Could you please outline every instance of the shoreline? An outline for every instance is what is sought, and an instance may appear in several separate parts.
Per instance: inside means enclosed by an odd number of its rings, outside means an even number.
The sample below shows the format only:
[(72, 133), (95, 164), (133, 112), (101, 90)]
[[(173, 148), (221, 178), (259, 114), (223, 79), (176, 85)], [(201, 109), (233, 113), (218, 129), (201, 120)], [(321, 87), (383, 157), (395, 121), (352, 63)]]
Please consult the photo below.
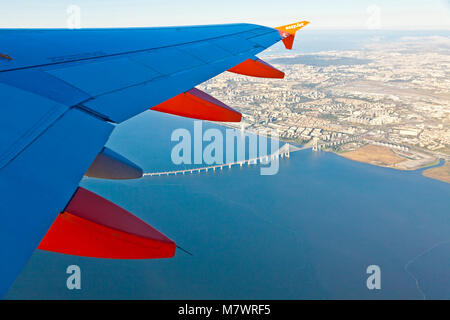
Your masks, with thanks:
[(429, 162), (425, 164), (419, 163), (418, 167), (406, 166), (402, 164), (413, 161), (406, 158), (402, 157), (388, 148), (384, 147), (378, 147), (371, 145), (367, 145), (352, 151), (342, 152), (328, 151), (345, 158), (349, 160), (392, 169), (410, 172), (415, 172), (419, 173), (425, 177), (443, 182), (450, 183), (450, 163), (443, 158), (433, 159)]
[(450, 183), (450, 162), (446, 161), (442, 161), (443, 163), (437, 166), (433, 166), (424, 170), (421, 171), (421, 174), (426, 177), (444, 182), (449, 183)]
[[(389, 168), (402, 171), (412, 172), (418, 172), (425, 177), (443, 182), (450, 183), (450, 162), (440, 158), (433, 158), (427, 155), (421, 153), (422, 159), (411, 159), (404, 154), (400, 154), (387, 147), (368, 144), (354, 150), (342, 152), (337, 152), (333, 150), (322, 150), (324, 151), (333, 153), (349, 160), (368, 164), (381, 167)], [(241, 129), (237, 127), (226, 123), (220, 123), (219, 125), (237, 130)], [(244, 128), (244, 132), (257, 135), (261, 134), (260, 132), (256, 132)], [(295, 144), (297, 143), (279, 137), (280, 142)], [(266, 135), (267, 139), (271, 137)]]

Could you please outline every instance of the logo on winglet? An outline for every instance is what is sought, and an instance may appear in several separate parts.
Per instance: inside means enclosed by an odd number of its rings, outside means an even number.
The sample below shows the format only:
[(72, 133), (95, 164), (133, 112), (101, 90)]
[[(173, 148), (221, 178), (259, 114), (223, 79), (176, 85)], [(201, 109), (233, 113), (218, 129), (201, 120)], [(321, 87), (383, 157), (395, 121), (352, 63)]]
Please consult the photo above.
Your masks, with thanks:
[(286, 30), (301, 28), (305, 26), (304, 22), (298, 22), (298, 23), (285, 27)]
[(9, 60), (13, 60), (9, 55), (0, 53), (0, 58), (3, 58)]
[(310, 23), (309, 21), (301, 21), (292, 24), (286, 25), (280, 27), (276, 27), (280, 32), (284, 32), (293, 35), (300, 29), (304, 27)]

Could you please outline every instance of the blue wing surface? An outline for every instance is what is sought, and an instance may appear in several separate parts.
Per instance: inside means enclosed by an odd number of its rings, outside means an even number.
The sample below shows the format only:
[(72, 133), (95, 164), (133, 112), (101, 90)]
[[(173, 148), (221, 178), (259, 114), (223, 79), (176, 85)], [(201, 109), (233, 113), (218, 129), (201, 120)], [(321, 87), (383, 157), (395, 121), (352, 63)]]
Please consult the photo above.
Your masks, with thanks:
[(251, 24), (234, 24), (209, 26), (124, 29), (41, 30), (0, 29), (0, 52), (12, 59), (0, 58), (0, 285), (0, 297), (4, 295), (39, 243), (59, 212), (63, 210), (76, 190), (80, 181), (97, 155), (102, 150), (116, 123), (120, 123), (193, 87), (247, 60), (282, 39), (278, 30)]

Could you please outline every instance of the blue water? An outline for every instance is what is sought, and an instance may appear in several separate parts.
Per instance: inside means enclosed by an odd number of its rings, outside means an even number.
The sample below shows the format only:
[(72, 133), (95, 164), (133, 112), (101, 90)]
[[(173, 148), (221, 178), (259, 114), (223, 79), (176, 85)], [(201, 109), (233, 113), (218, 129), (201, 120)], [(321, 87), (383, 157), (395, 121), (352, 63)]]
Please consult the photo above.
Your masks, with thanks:
[[(450, 185), (424, 177), (418, 173), (403, 172), (351, 161), (330, 153), (305, 150), (291, 154), (291, 158), (281, 160), (279, 174), (272, 176), (260, 176), (259, 166), (226, 169), (222, 172), (181, 176), (151, 177), (130, 181), (83, 180), (82, 185), (117, 203), (146, 221), (176, 241), (178, 245), (192, 252), (193, 256), (178, 250), (174, 259), (134, 261), (97, 260), (36, 251), (8, 294), (6, 298), (47, 299), (99, 299), (232, 299), (343, 299), (347, 298), (368, 299), (390, 298), (423, 299), (422, 290), (427, 298), (450, 299)], [(175, 167), (170, 161), (170, 151), (174, 144), (169, 137), (174, 128), (192, 128), (192, 120), (151, 112), (147, 112), (126, 122), (116, 130), (108, 145), (143, 166), (146, 171), (158, 171)], [(66, 267), (72, 264), (80, 265), (82, 273), (82, 290), (70, 292), (66, 287)], [(378, 292), (366, 289), (366, 267), (373, 264), (380, 265), (382, 288)], [(214, 124), (205, 123), (203, 127), (219, 127)], [(419, 290), (414, 278), (419, 280)]]

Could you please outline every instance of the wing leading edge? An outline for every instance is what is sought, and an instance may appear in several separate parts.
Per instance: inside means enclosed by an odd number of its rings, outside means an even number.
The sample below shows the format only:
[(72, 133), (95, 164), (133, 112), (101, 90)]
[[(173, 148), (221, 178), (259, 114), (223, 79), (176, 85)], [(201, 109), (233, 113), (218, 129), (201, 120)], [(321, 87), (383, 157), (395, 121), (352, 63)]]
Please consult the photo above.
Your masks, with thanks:
[[(174, 256), (175, 243), (159, 232), (117, 206), (77, 186), (84, 174), (106, 178), (136, 178), (141, 175), (139, 167), (104, 147), (116, 123), (120, 123), (148, 109), (200, 119), (223, 121), (240, 121), (240, 114), (193, 87), (225, 71), (261, 77), (283, 78), (285, 74), (256, 58), (257, 54), (280, 40), (292, 42), (295, 32), (247, 24), (208, 26), (129, 29), (56, 30), (0, 30), (1, 55), (0, 60), (0, 169), (0, 261), (0, 297), (4, 295), (37, 246), (46, 250), (86, 256), (125, 258), (153, 258)], [(132, 250), (126, 244), (119, 253), (106, 243), (122, 246), (125, 242), (110, 238), (119, 233), (135, 244)], [(113, 224), (104, 212), (105, 208), (114, 209), (116, 220), (124, 223)], [(77, 248), (77, 233), (87, 246)], [(88, 245), (90, 241), (105, 250), (101, 253)], [(64, 238), (65, 231), (69, 230), (72, 237)], [(82, 232), (94, 228), (98, 233)], [(120, 174), (114, 174), (115, 168), (121, 168)], [(92, 205), (92, 210), (86, 209), (86, 203)], [(77, 211), (81, 207), (87, 210)]]

